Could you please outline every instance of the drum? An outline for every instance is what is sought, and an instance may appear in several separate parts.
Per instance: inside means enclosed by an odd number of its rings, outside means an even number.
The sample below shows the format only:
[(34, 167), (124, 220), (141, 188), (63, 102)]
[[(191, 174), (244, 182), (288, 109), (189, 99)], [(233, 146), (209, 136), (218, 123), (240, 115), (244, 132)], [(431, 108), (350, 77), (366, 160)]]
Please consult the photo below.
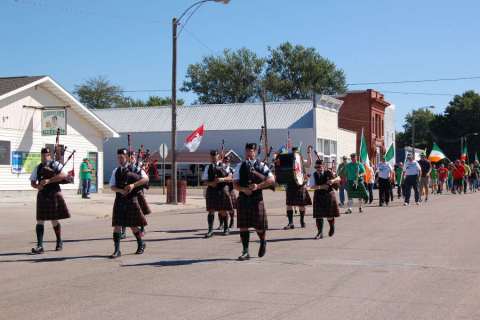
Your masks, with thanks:
[(289, 184), (304, 185), (304, 173), (303, 159), (299, 153), (290, 153), (288, 154), (282, 154), (278, 155), (275, 161), (275, 171), (276, 181), (278, 184), (282, 184), (286, 185)]

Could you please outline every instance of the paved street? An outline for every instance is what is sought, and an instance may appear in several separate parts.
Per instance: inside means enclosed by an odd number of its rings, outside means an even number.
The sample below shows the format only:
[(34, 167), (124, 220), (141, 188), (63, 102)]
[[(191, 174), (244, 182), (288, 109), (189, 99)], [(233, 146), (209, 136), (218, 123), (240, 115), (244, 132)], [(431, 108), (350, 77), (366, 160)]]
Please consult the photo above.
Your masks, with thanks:
[(3, 197), (0, 207), (0, 319), (293, 319), (480, 319), (480, 194), (434, 196), (427, 204), (404, 208), (398, 200), (389, 208), (368, 207), (363, 214), (342, 215), (338, 220), (336, 236), (320, 240), (311, 240), (316, 231), (309, 207), (308, 228), (284, 231), (284, 193), (266, 192), (270, 230), (267, 256), (257, 259), (258, 239), (252, 234), (251, 252), (256, 257), (246, 262), (235, 261), (241, 250), (237, 231), (229, 236), (215, 236), (211, 239), (202, 239), (206, 224), (201, 193), (195, 190), (188, 206), (164, 206), (161, 194), (148, 194), (154, 213), (149, 218), (146, 253), (141, 256), (133, 255), (137, 244), (132, 236), (122, 242), (123, 257), (117, 260), (107, 259), (113, 248), (110, 214), (113, 194), (96, 195), (90, 202), (68, 195), (73, 218), (63, 224), (65, 243), (64, 252), (54, 252), (54, 235), (50, 226), (46, 227), (47, 253), (38, 257), (27, 254), (34, 243), (34, 196)]

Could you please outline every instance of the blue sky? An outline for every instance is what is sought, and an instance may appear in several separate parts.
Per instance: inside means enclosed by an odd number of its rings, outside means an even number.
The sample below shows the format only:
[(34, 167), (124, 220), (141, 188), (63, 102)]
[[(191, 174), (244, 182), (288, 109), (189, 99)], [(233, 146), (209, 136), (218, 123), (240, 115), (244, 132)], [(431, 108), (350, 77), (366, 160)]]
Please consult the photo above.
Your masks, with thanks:
[[(480, 27), (480, 1), (406, 0), (402, 1), (358, 0), (341, 1), (337, 0), (232, 0), (228, 5), (207, 3), (191, 19), (179, 39), (178, 80), (181, 85), (188, 64), (199, 61), (204, 55), (221, 52), (225, 48), (247, 47), (262, 55), (266, 55), (268, 46), (276, 46), (285, 41), (314, 47), (325, 57), (329, 58), (345, 71), (348, 83), (447, 78), (480, 75), (480, 43), (478, 39)], [(194, 0), (103, 0), (91, 1), (69, 0), (0, 0), (0, 76), (48, 74), (69, 90), (90, 77), (102, 75), (127, 90), (148, 89), (169, 89), (171, 85), (171, 19), (192, 4)], [(394, 85), (353, 86), (349, 89), (373, 88), (385, 92), (386, 99), (397, 106), (397, 128), (401, 128), (405, 114), (414, 108), (434, 104), (440, 113), (452, 98), (447, 95), (409, 95), (387, 92), (391, 91), (457, 94), (469, 89), (480, 90), (480, 79), (470, 80)], [(196, 99), (194, 95), (179, 92), (179, 96), (190, 102)], [(149, 94), (139, 93), (131, 96), (146, 98)], [(159, 92), (155, 94), (167, 96), (170, 92)]]

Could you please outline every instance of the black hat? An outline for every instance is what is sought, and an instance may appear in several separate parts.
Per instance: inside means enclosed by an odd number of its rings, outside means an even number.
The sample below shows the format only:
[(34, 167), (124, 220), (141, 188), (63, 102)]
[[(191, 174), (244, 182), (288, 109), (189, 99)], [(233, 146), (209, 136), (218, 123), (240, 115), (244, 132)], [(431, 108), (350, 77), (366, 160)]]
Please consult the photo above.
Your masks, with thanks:
[(292, 153), (298, 152), (299, 150), (299, 148), (297, 147), (292, 147)]
[(352, 157), (356, 157), (356, 153), (353, 153), (349, 156)]
[(41, 149), (41, 154), (47, 154), (51, 153), (50, 150), (50, 148), (46, 147), (45, 147)]
[(245, 148), (245, 149), (256, 150), (257, 148), (257, 144), (255, 143), (246, 143)]
[(121, 154), (125, 155), (128, 155), (129, 153), (127, 149), (125, 148), (121, 148), (117, 150), (117, 155), (123, 155)]
[(323, 165), (323, 160), (319, 160), (321, 159), (315, 161), (315, 165)]

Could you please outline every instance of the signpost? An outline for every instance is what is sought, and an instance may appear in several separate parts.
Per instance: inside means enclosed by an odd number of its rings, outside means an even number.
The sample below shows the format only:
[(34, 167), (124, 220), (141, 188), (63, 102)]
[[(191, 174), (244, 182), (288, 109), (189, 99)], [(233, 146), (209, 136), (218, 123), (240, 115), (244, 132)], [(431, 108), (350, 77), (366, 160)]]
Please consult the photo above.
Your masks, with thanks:
[[(162, 159), (163, 164), (162, 165), (162, 176), (163, 184), (162, 182), (163, 188), (163, 193), (165, 196), (165, 161), (168, 154), (168, 150), (167, 145), (162, 143), (159, 148), (159, 154)], [(174, 189), (177, 186), (173, 186)]]

